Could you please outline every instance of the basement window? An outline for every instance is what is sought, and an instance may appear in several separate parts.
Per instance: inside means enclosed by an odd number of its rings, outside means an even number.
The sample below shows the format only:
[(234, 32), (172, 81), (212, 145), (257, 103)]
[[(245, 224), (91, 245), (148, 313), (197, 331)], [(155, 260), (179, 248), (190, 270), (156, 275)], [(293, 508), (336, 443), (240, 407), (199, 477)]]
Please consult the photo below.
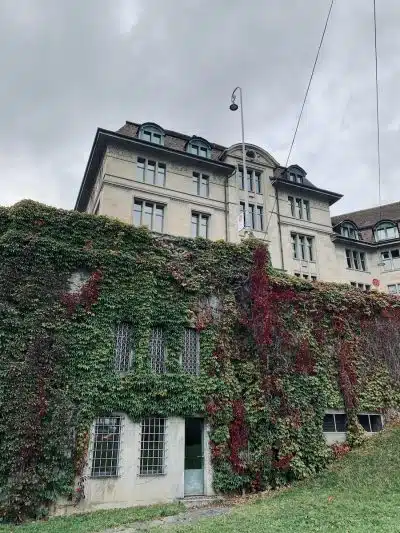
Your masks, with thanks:
[(347, 415), (344, 413), (328, 413), (324, 415), (323, 426), (323, 432), (347, 432)]
[(359, 422), (366, 432), (377, 432), (382, 430), (383, 428), (382, 415), (378, 414), (359, 414), (358, 417)]

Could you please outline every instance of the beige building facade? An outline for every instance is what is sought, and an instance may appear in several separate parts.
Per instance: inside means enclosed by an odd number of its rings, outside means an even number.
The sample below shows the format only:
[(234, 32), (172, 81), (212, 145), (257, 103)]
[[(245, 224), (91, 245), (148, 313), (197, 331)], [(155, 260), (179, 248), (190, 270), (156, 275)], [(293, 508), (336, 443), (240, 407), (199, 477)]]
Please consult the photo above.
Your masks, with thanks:
[[(128, 122), (116, 132), (98, 129), (76, 204), (78, 210), (117, 218), (129, 224), (144, 225), (157, 232), (186, 237), (201, 237), (238, 242), (244, 237), (243, 218), (245, 195), (242, 167), (242, 153), (241, 144), (225, 147), (195, 136), (190, 136), (164, 129), (153, 123), (139, 124)], [(296, 164), (284, 169), (264, 148), (246, 143), (247, 182), (249, 202), (248, 222), (255, 237), (265, 240), (269, 247), (273, 267), (303, 279), (347, 283), (364, 290), (374, 289), (400, 294), (400, 241), (398, 227), (400, 216), (400, 203), (331, 218), (330, 206), (342, 198), (340, 194), (318, 187), (308, 179), (305, 171)]]

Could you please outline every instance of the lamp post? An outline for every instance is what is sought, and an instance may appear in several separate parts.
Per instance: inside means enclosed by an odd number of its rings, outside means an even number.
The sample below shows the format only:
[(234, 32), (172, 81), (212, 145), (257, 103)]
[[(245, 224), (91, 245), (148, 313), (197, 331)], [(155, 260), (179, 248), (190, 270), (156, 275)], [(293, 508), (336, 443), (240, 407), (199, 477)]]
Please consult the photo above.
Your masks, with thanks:
[(236, 103), (236, 92), (239, 91), (239, 92), (241, 119), (242, 148), (242, 166), (244, 193), (245, 196), (244, 201), (244, 226), (245, 232), (250, 230), (249, 219), (248, 183), (246, 165), (246, 155), (244, 135), (244, 123), (243, 112), (242, 87), (236, 87), (233, 92), (231, 96), (231, 104), (229, 108), (232, 111), (237, 111), (239, 107)]

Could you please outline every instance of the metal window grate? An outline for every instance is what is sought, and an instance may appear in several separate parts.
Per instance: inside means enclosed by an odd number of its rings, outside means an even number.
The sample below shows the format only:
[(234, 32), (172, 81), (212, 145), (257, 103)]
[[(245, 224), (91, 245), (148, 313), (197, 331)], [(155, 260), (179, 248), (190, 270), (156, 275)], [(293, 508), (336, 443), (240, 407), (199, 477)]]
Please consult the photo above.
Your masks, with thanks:
[(152, 370), (157, 373), (163, 373), (166, 371), (165, 358), (165, 350), (164, 333), (161, 328), (153, 328), (150, 341), (149, 348), (150, 361)]
[(144, 476), (149, 475), (160, 475), (165, 474), (165, 440), (166, 418), (158, 418), (150, 417), (142, 420), (141, 440), (140, 461), (140, 475)]
[(98, 418), (95, 423), (93, 445), (91, 477), (110, 477), (118, 475), (121, 428), (121, 417), (106, 417), (104, 418)]
[(182, 366), (185, 372), (190, 374), (197, 375), (199, 374), (199, 336), (198, 332), (194, 329), (190, 328), (186, 328), (184, 336), (184, 344), (182, 362)]
[(115, 351), (115, 369), (118, 371), (125, 372), (129, 370), (131, 364), (132, 346), (132, 329), (130, 324), (126, 323), (119, 323), (116, 328)]

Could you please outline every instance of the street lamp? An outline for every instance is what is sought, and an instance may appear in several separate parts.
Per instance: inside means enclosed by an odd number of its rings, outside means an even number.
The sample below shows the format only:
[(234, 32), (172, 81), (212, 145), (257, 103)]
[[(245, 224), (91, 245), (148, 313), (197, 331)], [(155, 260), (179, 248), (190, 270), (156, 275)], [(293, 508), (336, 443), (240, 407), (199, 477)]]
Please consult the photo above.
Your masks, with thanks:
[(228, 108), (232, 111), (237, 111), (239, 107), (236, 103), (236, 92), (239, 91), (241, 118), (242, 147), (242, 165), (244, 193), (245, 197), (244, 206), (244, 227), (245, 231), (250, 230), (249, 219), (248, 183), (246, 165), (246, 155), (244, 135), (244, 125), (243, 110), (242, 91), (241, 87), (236, 87), (233, 92), (231, 96), (231, 104)]

